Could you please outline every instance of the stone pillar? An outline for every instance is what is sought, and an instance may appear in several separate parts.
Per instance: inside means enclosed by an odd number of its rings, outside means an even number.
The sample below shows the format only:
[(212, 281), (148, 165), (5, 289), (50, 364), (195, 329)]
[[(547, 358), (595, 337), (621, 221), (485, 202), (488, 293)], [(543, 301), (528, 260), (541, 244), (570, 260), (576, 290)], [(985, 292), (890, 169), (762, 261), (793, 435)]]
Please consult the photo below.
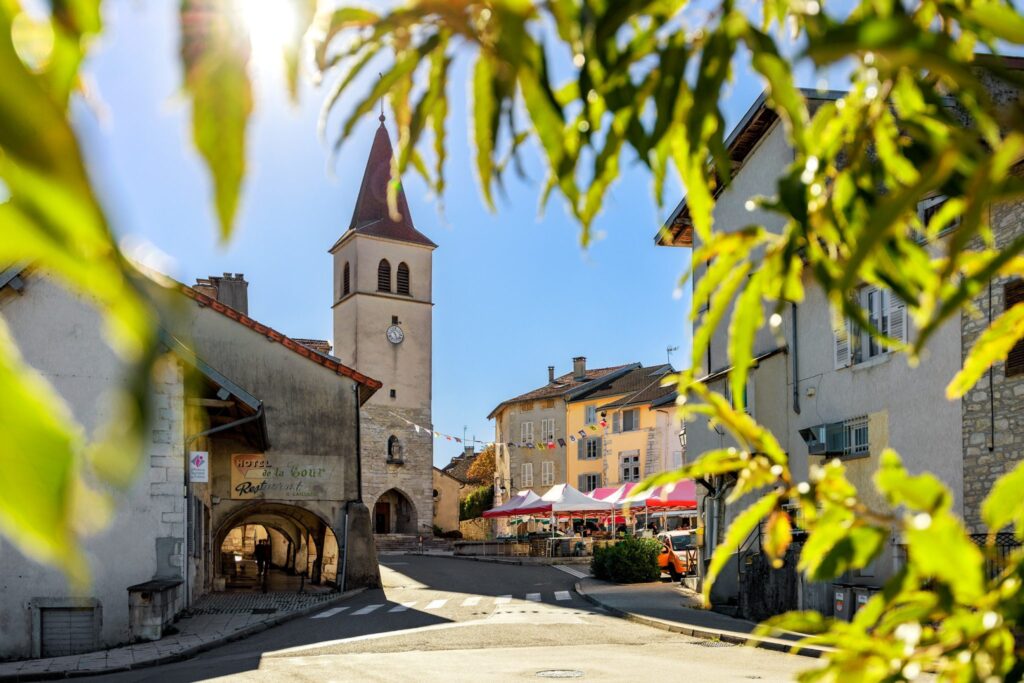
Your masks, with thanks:
[(326, 535), (326, 525), (319, 523), (313, 533), (317, 549), (317, 555), (314, 561), (312, 569), (311, 583), (318, 585), (322, 582), (322, 572)]
[(347, 549), (343, 546), (346, 542), (345, 527), (345, 511), (341, 512), (335, 523), (335, 531), (339, 544), (339, 551), (344, 558), (345, 565), (344, 570), (339, 563), (339, 575), (344, 571), (344, 583), (339, 578), (339, 583), (349, 590), (356, 588), (381, 588), (381, 581), (374, 538), (372, 531), (371, 515), (365, 504), (353, 501), (347, 504), (348, 520)]

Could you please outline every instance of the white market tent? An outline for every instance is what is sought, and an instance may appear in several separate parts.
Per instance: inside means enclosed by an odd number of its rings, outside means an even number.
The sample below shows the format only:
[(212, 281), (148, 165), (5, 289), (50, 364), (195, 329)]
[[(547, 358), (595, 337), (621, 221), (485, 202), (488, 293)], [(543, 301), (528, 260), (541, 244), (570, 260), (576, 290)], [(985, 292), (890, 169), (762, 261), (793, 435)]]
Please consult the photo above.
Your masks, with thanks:
[(504, 503), (483, 513), (483, 517), (487, 518), (508, 517), (523, 514), (522, 510), (535, 510), (540, 503), (541, 498), (531, 490), (527, 489), (517, 493)]
[(568, 484), (559, 484), (552, 487), (540, 498), (541, 502), (550, 506), (544, 511), (556, 514), (566, 512), (581, 512), (596, 511), (607, 512), (610, 506), (605, 502), (595, 500)]

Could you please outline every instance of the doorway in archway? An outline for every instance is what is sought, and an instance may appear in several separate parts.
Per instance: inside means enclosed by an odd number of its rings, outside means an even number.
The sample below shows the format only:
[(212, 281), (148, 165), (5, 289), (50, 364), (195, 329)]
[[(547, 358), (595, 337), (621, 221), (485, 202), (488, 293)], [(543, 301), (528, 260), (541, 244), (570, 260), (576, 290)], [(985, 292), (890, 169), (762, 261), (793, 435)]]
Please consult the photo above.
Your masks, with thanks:
[(409, 497), (399, 490), (394, 488), (386, 491), (379, 497), (374, 505), (374, 533), (379, 534), (396, 534), (411, 535), (417, 533), (417, 519), (415, 507)]
[[(215, 558), (215, 588), (226, 590), (255, 590), (286, 591), (298, 590), (303, 585), (333, 584), (337, 582), (339, 550), (338, 542), (332, 529), (318, 515), (297, 506), (275, 503), (260, 503), (236, 512), (221, 527), (218, 536), (219, 557)], [(265, 560), (267, 572), (265, 582), (259, 571), (259, 561), (261, 554)]]

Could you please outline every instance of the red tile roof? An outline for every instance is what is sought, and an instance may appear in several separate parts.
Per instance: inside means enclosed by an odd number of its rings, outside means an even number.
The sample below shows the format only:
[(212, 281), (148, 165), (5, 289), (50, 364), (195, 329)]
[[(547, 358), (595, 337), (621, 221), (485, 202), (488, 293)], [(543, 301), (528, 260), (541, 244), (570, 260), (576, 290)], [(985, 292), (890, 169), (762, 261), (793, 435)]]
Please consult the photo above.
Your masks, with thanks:
[(626, 368), (629, 364), (617, 366), (586, 370), (584, 380), (575, 380), (571, 372), (555, 378), (551, 383), (502, 402), (492, 410), (488, 417), (490, 419), (505, 406), (515, 403), (561, 396), (573, 389), (579, 387), (588, 382), (602, 377), (610, 373)]
[(227, 317), (302, 356), (340, 375), (348, 377), (365, 387), (360, 392), (361, 401), (365, 401), (374, 392), (382, 387), (382, 383), (359, 372), (324, 354), (319, 353), (290, 338), (276, 330), (260, 323), (232, 308), (183, 284), (179, 284), (180, 291), (201, 306), (210, 308)]
[(388, 208), (387, 199), (388, 186), (392, 179), (393, 149), (382, 118), (370, 151), (349, 229), (334, 246), (331, 251), (351, 232), (434, 247), (438, 246), (415, 228), (404, 190), (399, 179), (397, 202), (398, 220), (393, 219)]

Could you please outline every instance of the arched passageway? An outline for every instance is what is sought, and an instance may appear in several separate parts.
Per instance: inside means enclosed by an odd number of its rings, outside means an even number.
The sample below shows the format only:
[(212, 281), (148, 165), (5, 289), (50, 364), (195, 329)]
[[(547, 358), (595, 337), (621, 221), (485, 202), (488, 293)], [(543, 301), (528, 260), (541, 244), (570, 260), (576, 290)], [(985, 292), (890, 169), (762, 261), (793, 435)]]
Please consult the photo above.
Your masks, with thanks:
[[(311, 584), (336, 583), (339, 567), (339, 545), (333, 530), (319, 515), (298, 506), (276, 503), (258, 502), (235, 511), (225, 519), (218, 529), (214, 547), (219, 553), (214, 559), (215, 587), (220, 589), (241, 590), (262, 588), (257, 567), (258, 556), (262, 551), (268, 562), (268, 590), (293, 590), (304, 582)], [(265, 543), (265, 551), (257, 550)]]
[(415, 506), (407, 495), (398, 489), (392, 488), (380, 495), (373, 507), (373, 516), (374, 534), (415, 534), (417, 530), (417, 518)]

